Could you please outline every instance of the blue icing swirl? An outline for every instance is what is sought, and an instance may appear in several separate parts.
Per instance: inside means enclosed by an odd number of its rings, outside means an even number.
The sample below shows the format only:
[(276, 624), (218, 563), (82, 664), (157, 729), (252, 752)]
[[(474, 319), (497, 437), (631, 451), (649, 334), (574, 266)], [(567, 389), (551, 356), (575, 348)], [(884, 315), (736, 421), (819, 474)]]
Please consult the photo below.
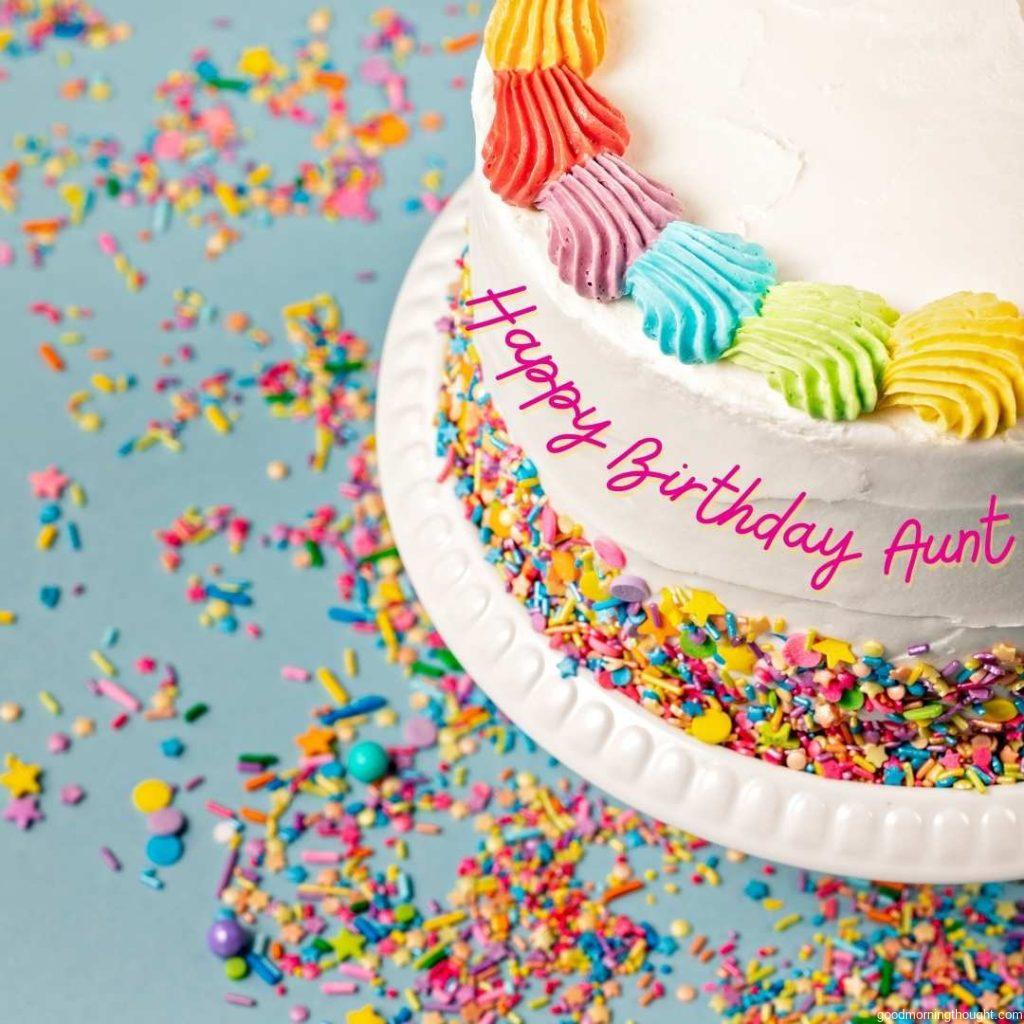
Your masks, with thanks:
[(674, 355), (683, 363), (708, 363), (717, 360), (729, 347), (741, 319), (758, 313), (764, 293), (775, 281), (775, 265), (762, 248), (735, 235), (711, 231), (683, 221), (671, 222), (652, 246), (630, 266), (626, 276), (626, 289), (642, 310), (644, 334), (658, 342), (663, 353)]

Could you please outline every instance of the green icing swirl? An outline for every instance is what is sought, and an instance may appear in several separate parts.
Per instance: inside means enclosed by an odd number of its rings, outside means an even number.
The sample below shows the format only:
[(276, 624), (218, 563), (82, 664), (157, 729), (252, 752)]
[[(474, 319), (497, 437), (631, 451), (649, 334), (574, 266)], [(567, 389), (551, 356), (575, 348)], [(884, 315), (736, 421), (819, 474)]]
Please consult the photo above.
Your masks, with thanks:
[(883, 371), (890, 358), (888, 343), (891, 330), (899, 315), (878, 295), (849, 287), (790, 281), (768, 290), (758, 316), (744, 318), (731, 348), (722, 357), (763, 375), (789, 405), (819, 419), (848, 422), (876, 408)]

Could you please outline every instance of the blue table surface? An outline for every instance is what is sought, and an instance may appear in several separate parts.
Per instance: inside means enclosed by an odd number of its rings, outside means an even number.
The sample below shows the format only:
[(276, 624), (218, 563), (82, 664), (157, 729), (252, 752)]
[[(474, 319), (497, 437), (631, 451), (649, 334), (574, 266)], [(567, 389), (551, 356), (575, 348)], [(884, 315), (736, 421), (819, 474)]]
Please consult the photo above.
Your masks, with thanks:
[[(323, 997), (314, 985), (296, 984), (287, 1000), (264, 994), (251, 1011), (225, 1006), (223, 968), (205, 949), (204, 932), (215, 911), (214, 884), (223, 861), (201, 801), (239, 793), (233, 757), (243, 748), (287, 751), (308, 720), (310, 690), (280, 681), (281, 665), (339, 664), (342, 645), (354, 644), (363, 664), (356, 691), (384, 693), (404, 709), (407, 685), (374, 648), (329, 622), (323, 612), (334, 597), (332, 575), (294, 572), (285, 555), (252, 546), (240, 560), (199, 550), (174, 577), (161, 569), (153, 533), (190, 505), (233, 504), (261, 526), (300, 521), (307, 509), (338, 499), (335, 475), (308, 472), (309, 425), (272, 421), (253, 398), (229, 438), (193, 424), (179, 456), (158, 450), (119, 459), (116, 446), (167, 407), (148, 387), (173, 339), (159, 332), (177, 287), (191, 284), (223, 310), (241, 309), (281, 340), (280, 307), (323, 291), (338, 296), (348, 325), (379, 347), (396, 291), (430, 217), (403, 209), (427, 169), (441, 164), (448, 192), (467, 174), (473, 156), (467, 89), (452, 88), (452, 77), (470, 74), (476, 53), (432, 54), (408, 62), (409, 91), (418, 110), (441, 111), (447, 124), (440, 134), (416, 133), (410, 143), (385, 159), (386, 183), (373, 199), (381, 218), (374, 224), (291, 219), (266, 228), (244, 224), (245, 239), (217, 262), (202, 258), (203, 232), (178, 224), (149, 245), (134, 241), (149, 215), (104, 204), (81, 230), (67, 230), (42, 271), (23, 258), (0, 274), (4, 372), (0, 373), (2, 517), (0, 533), (0, 606), (18, 610), (18, 625), (0, 630), (0, 700), (19, 700), (27, 709), (22, 722), (0, 726), (0, 753), (11, 750), (46, 767), (45, 821), (26, 833), (0, 824), (0, 1020), (39, 1024), (87, 1022), (286, 1021), (288, 1005), (308, 1002), (316, 1020), (340, 1021), (356, 1001)], [(109, 19), (129, 21), (134, 36), (119, 46), (94, 53), (59, 41), (37, 56), (0, 60), (0, 167), (13, 155), (12, 137), (59, 122), (137, 142), (154, 117), (153, 87), (170, 68), (187, 67), (190, 51), (204, 45), (229, 68), (242, 47), (265, 42), (286, 51), (312, 6), (262, 0), (177, 0), (173, 3), (101, 0)], [(112, 656), (125, 663), (144, 653), (173, 661), (182, 678), (182, 706), (205, 699), (213, 711), (197, 725), (133, 723), (117, 735), (108, 730), (109, 709), (85, 691), (90, 652), (112, 625), (121, 631)], [(144, 385), (103, 405), (107, 426), (95, 435), (77, 430), (63, 409), (67, 396), (95, 369), (79, 350), (59, 379), (41, 364), (35, 346), (56, 332), (26, 308), (34, 300), (91, 306), (96, 316), (81, 326), (89, 342), (113, 350), (112, 369), (138, 373)], [(780, 940), (769, 916), (741, 894), (761, 864), (724, 865), (722, 888), (688, 886), (646, 908), (638, 895), (623, 907), (662, 926), (681, 916), (720, 942), (735, 927), (748, 950)], [(163, 872), (167, 888), (154, 893), (136, 880), (144, 865), (144, 827), (128, 798), (135, 781), (153, 775), (179, 781), (202, 773), (207, 784), (178, 801), (191, 820), (183, 863)], [(262, 641), (202, 629), (183, 595), (186, 574), (217, 560), (255, 582)], [(89, 506), (76, 514), (85, 548), (41, 553), (34, 547), (39, 503), (30, 493), (26, 474), (54, 462), (88, 489)], [(473, 850), (476, 837), (470, 821), (449, 824), (433, 845), (411, 844), (418, 893), (443, 897), (453, 885), (455, 857)], [(413, 20), (424, 43), (478, 29), (483, 15), (448, 12), (442, 0), (399, 0), (399, 10)], [(375, 2), (337, 3), (331, 38), (341, 68), (353, 66)], [(295, 162), (296, 128), (248, 112), (255, 134), (248, 151), (281, 166)], [(143, 291), (132, 295), (95, 244), (100, 230), (114, 231), (150, 279)], [(195, 377), (224, 363), (245, 369), (254, 352), (196, 333)], [(519, 749), (511, 761), (484, 752), (473, 759), (473, 777), (492, 778), (511, 763), (557, 779), (565, 770)], [(81, 713), (98, 718), (98, 734), (60, 757), (46, 753), (46, 737)], [(107, 103), (59, 99), (58, 81), (108, 75), (115, 93)], [(717, 1019), (707, 1008), (666, 1003), (644, 1012), (627, 996), (615, 1019), (660, 1020), (667, 1011), (697, 1023)], [(19, 219), (57, 202), (28, 177), (22, 214), (0, 217), (0, 240), (17, 241)], [(799, 873), (783, 869), (771, 884), (788, 909), (814, 913), (812, 898), (798, 894)], [(80, 783), (88, 794), (80, 807), (63, 807), (55, 794), (66, 783)], [(189, 744), (179, 762), (166, 759), (158, 742), (178, 734)], [(126, 867), (119, 875), (105, 870), (96, 851), (103, 844), (115, 849)], [(41, 585), (62, 585), (62, 604), (50, 612), (36, 598)], [(666, 981), (705, 981), (708, 972), (691, 960)], [(36, 694), (45, 688), (65, 706), (59, 720), (42, 710)], [(294, 468), (283, 483), (268, 482), (265, 466), (276, 458)], [(780, 938), (793, 949), (812, 932), (805, 922)], [(606, 851), (587, 868), (596, 880), (608, 870)], [(377, 272), (374, 284), (356, 282), (364, 268)], [(214, 15), (230, 18), (230, 28), (213, 28)], [(78, 580), (88, 587), (80, 598), (68, 593)], [(57, 65), (60, 53), (74, 54), (70, 68)]]

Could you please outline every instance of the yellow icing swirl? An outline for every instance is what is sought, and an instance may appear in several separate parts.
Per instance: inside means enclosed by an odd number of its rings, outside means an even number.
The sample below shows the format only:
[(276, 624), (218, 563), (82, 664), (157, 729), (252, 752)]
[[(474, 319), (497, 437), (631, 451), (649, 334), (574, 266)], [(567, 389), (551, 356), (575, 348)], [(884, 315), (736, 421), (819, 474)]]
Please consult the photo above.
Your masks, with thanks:
[(526, 71), (563, 65), (567, 66), (584, 78), (588, 77), (603, 60), (606, 42), (605, 19), (598, 0), (497, 0), (485, 30), (484, 48), (492, 69)]
[(890, 342), (894, 356), (884, 375), (881, 408), (910, 407), (926, 422), (963, 439), (987, 439), (1015, 425), (1024, 407), (1024, 319), (1015, 305), (990, 294), (961, 292), (940, 300), (902, 317), (894, 327)]

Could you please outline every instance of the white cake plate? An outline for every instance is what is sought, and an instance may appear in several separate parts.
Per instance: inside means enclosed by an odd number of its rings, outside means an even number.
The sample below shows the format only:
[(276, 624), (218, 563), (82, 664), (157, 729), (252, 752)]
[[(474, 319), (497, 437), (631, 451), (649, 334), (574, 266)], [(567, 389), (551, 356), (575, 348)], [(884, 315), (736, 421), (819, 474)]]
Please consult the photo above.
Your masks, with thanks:
[(620, 695), (601, 688), (586, 671), (574, 679), (562, 679), (556, 667), (558, 656), (531, 627), (526, 610), (505, 590), (498, 574), (486, 561), (477, 534), (464, 519), (450, 483), (438, 484), (441, 461), (434, 455), (434, 423), (444, 345), (434, 323), (447, 312), (445, 295), (456, 274), (453, 261), (465, 243), (469, 193), (464, 185), (432, 229), (413, 262), (397, 300), (386, 339), (379, 381), (377, 438), (383, 493), (395, 538), (416, 591), (434, 623), (467, 671), (510, 719), (566, 765), (619, 800), (661, 820), (731, 848), (812, 870), (900, 882), (996, 881), (1024, 877), (1024, 785), (991, 788), (987, 794), (954, 790), (908, 789), (821, 779), (701, 743)]

